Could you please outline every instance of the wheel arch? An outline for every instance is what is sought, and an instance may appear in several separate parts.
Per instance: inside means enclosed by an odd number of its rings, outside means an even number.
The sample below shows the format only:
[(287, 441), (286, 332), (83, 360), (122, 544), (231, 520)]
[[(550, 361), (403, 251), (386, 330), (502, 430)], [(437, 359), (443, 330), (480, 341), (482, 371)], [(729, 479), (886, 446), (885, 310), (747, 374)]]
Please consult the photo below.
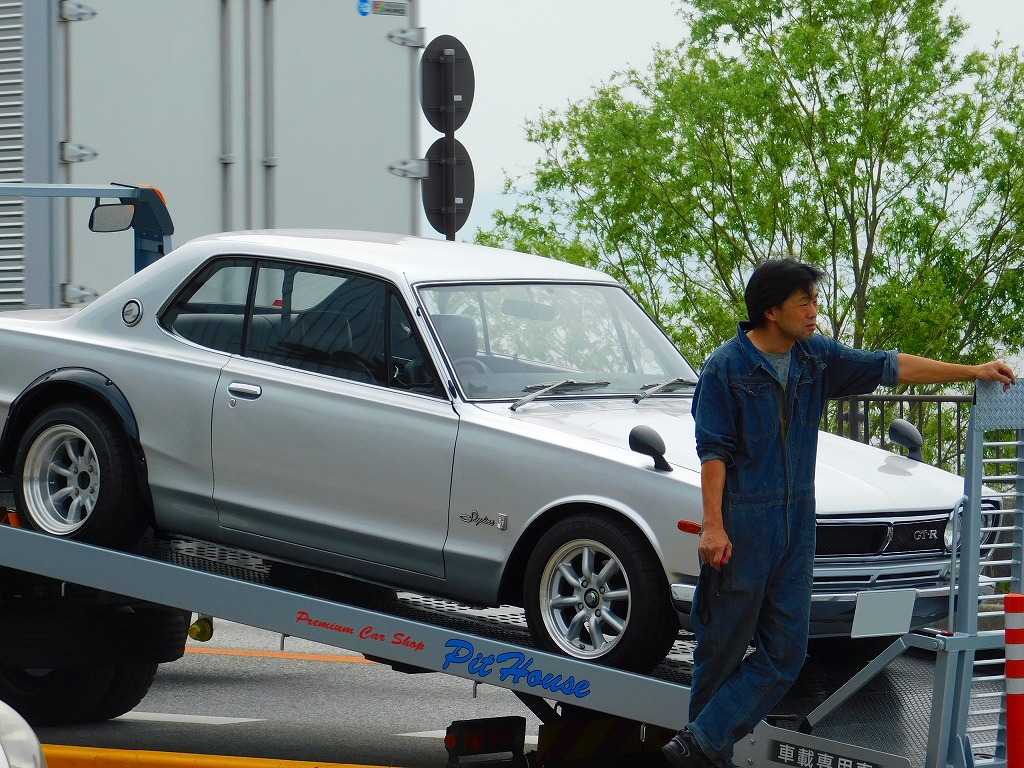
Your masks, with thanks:
[(597, 501), (583, 500), (575, 500), (554, 505), (536, 517), (522, 534), (510, 555), (503, 573), (499, 593), (499, 599), (502, 604), (521, 605), (523, 597), (522, 592), (527, 564), (531, 554), (546, 531), (562, 520), (576, 514), (586, 514), (616, 520), (632, 528), (647, 544), (653, 557), (657, 558), (657, 553), (651, 541), (650, 530), (646, 529), (628, 514), (623, 511)]
[(37, 378), (12, 402), (0, 441), (0, 469), (7, 474), (13, 474), (17, 447), (25, 431), (36, 416), (48, 407), (60, 403), (82, 403), (101, 409), (115, 417), (128, 440), (132, 453), (135, 472), (140, 490), (147, 505), (151, 508), (152, 501), (148, 484), (148, 474), (137, 420), (126, 397), (111, 379), (94, 370), (85, 368), (62, 368), (53, 370)]

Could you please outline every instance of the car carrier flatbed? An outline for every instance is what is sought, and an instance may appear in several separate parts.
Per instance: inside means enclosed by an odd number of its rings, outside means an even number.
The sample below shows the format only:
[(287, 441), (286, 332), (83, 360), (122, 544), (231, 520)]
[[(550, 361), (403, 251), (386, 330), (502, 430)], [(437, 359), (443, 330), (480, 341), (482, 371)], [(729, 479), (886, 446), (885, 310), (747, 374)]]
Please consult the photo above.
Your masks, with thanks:
[[(147, 540), (135, 553), (118, 552), (0, 525), (0, 562), (6, 567), (154, 603), (176, 607), (357, 652), (401, 669), (444, 673), (513, 690), (546, 722), (557, 722), (560, 714), (545, 702), (553, 702), (578, 718), (581, 709), (640, 724), (641, 740), (651, 730), (649, 750), (657, 753), (666, 729), (674, 730), (687, 706), (689, 689), (679, 682), (686, 674), (685, 664), (670, 659), (652, 676), (640, 675), (534, 650), (525, 644), (529, 637), (516, 629), (440, 611), (401, 600), (384, 610), (282, 589), (266, 584), (271, 566), (250, 554), (196, 542)], [(736, 755), (748, 765), (789, 764), (784, 755), (801, 749), (850, 758), (853, 766), (910, 766), (906, 758), (764, 724)], [(661, 756), (651, 754), (654, 766)]]

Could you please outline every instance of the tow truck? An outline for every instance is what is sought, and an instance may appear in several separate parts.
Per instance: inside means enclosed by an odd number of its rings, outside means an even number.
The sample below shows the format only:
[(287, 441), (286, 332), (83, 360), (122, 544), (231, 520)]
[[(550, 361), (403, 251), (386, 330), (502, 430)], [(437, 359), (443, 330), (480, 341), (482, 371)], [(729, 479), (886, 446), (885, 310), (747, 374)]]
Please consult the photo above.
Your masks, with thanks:
[[(190, 539), (164, 538), (152, 532), (129, 552), (114, 551), (21, 529), (9, 488), (0, 488), (0, 506), (6, 509), (0, 537), (0, 695), (34, 723), (109, 719), (130, 710), (144, 697), (160, 664), (182, 657), (192, 615), (199, 615), (192, 634), (205, 635), (215, 617), (360, 653), (402, 671), (442, 673), (511, 690), (542, 722), (537, 752), (524, 752), (525, 719), (514, 717), (452, 723), (447, 732), (448, 767), (472, 756), (474, 765), (534, 766), (662, 766), (661, 749), (688, 708), (690, 666), (684, 655), (673, 655), (647, 676), (535, 650), (527, 634), (507, 625), (346, 580), (303, 579), (303, 570), (250, 553)], [(1005, 591), (1020, 591), (1024, 478), (1016, 455), (1024, 440), (1024, 385), (1005, 392), (979, 382), (971, 422), (958, 561), (950, 625), (944, 629), (899, 635), (885, 652), (795, 723), (763, 722), (735, 750), (736, 765), (817, 768), (967, 768), (984, 765), (1017, 767), (1008, 761), (1005, 705), (976, 714), (974, 689), (980, 677), (984, 697), (992, 698), (995, 676), (976, 673), (975, 658), (988, 663), (1003, 646), (1002, 632), (978, 630), (978, 606), (987, 603), (998, 616)], [(928, 742), (924, 755), (885, 751), (883, 711), (861, 739), (822, 736), (814, 730), (878, 674), (912, 648), (936, 655), (930, 712), (910, 728), (923, 728)], [(41, 190), (38, 194), (96, 196), (92, 229), (113, 229), (114, 207), (132, 206), (126, 225), (136, 229), (136, 264), (142, 264), (168, 247), (173, 226), (159, 197), (134, 186)], [(1014, 501), (998, 527), (1006, 556), (988, 565), (1005, 567), (1004, 574), (978, 576), (982, 486), (998, 483)], [(876, 610), (896, 614), (894, 606), (874, 604)], [(992, 742), (981, 742), (982, 731), (992, 732)], [(111, 196), (119, 201), (109, 207), (100, 201)]]

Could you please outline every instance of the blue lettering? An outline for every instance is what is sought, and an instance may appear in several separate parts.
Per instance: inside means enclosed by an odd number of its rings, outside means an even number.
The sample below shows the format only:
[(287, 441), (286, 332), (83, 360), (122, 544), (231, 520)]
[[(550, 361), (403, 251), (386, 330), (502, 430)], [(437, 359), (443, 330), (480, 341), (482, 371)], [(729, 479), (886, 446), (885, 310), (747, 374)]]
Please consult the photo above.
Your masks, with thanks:
[(454, 649), (445, 656), (445, 660), (441, 669), (446, 670), (452, 663), (465, 663), (472, 657), (474, 650), (473, 646), (468, 642), (456, 639), (452, 639), (445, 643), (446, 648), (450, 647)]
[(541, 688), (556, 693), (560, 693), (582, 699), (591, 693), (589, 680), (577, 680), (571, 675), (563, 679), (561, 674), (545, 673), (539, 669), (532, 669), (534, 659), (521, 652), (507, 652), (496, 656), (475, 652), (474, 646), (469, 642), (453, 638), (446, 642), (445, 647), (451, 649), (445, 657), (442, 669), (446, 669), (453, 664), (466, 664), (468, 673), (481, 679), (493, 673), (492, 665), (497, 665), (500, 681), (510, 680), (514, 684), (524, 683), (531, 688)]
[(501, 668), (499, 672), (500, 678), (503, 682), (511, 676), (513, 683), (517, 684), (529, 673), (533, 658), (527, 659), (523, 653), (517, 652), (507, 652), (496, 657), (496, 663), (501, 664), (508, 661), (513, 663), (511, 665)]

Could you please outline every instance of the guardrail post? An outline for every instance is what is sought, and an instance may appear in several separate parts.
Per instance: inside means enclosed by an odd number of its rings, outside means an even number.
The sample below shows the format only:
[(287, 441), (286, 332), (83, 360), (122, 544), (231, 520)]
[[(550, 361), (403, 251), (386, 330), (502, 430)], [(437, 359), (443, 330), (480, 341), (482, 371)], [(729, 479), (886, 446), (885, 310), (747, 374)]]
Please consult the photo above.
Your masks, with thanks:
[(1010, 594), (1005, 596), (1005, 655), (1007, 768), (1024, 768), (1024, 594)]

